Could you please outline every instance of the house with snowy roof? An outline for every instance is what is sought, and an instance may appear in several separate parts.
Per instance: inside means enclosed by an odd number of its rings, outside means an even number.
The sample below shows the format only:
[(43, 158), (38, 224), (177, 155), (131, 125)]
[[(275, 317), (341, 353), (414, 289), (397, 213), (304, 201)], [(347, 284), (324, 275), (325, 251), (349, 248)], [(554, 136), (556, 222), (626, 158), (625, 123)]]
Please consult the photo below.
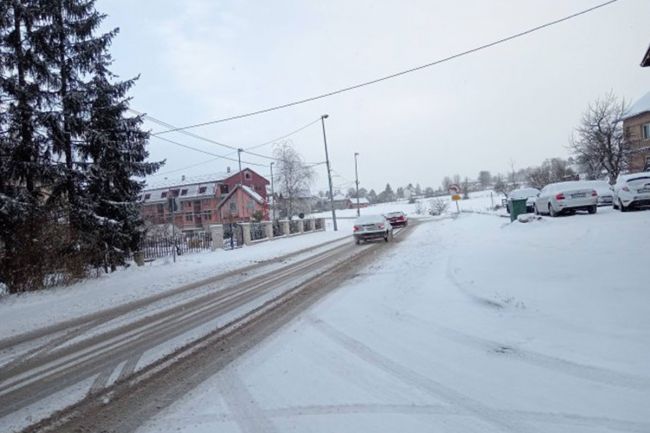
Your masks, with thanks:
[(628, 160), (630, 172), (646, 171), (650, 171), (650, 91), (633, 104), (623, 120), (623, 127), (626, 135), (630, 141), (631, 147)]
[[(237, 214), (227, 213), (229, 220), (234, 214), (239, 217), (234, 221), (249, 221), (253, 214), (258, 211), (266, 216), (265, 209), (269, 208), (266, 203), (268, 180), (250, 168), (246, 168), (239, 172), (229, 172), (212, 174), (174, 180), (166, 179), (160, 182), (152, 182), (138, 197), (142, 217), (148, 224), (159, 225), (172, 223), (183, 231), (203, 231), (208, 229), (209, 225), (223, 223), (222, 215), (223, 203), (236, 203)], [(253, 212), (247, 212), (252, 204)], [(244, 210), (239, 211), (242, 205)]]

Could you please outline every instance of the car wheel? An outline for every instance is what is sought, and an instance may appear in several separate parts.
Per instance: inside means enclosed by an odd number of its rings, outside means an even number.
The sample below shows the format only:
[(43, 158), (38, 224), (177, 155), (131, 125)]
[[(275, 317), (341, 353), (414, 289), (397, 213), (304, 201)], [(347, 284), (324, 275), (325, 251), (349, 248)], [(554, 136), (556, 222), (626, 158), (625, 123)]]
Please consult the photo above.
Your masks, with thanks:
[(360, 245), (361, 244), (361, 240), (357, 238), (355, 241), (356, 245)]
[(388, 242), (389, 240), (389, 233), (388, 230), (385, 234), (384, 238), (385, 242)]
[(628, 210), (629, 209), (625, 207), (620, 199), (619, 200), (619, 205), (621, 212), (627, 212)]
[(618, 210), (619, 208), (619, 207), (615, 201), (613, 201), (612, 204), (612, 206), (614, 210)]
[(591, 206), (588, 210), (588, 213), (591, 214), (595, 214), (597, 211), (597, 205), (595, 205)]
[(548, 212), (551, 217), (556, 217), (557, 215), (557, 214), (554, 209), (553, 209), (551, 204), (549, 202), (548, 208)]

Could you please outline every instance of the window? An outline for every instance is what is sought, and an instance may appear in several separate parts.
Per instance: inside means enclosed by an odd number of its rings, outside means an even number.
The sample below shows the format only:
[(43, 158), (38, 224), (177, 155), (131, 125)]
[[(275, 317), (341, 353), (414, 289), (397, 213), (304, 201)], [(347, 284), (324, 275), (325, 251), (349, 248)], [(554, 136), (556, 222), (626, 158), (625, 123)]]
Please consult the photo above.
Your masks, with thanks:
[(187, 194), (188, 190), (186, 189), (182, 189), (180, 193), (181, 196), (185, 196)]
[(247, 209), (251, 212), (253, 211), (255, 206), (254, 207), (254, 202), (251, 200), (250, 199), (247, 203)]
[(191, 214), (186, 214), (185, 219), (185, 220), (190, 222), (193, 221), (193, 215)]
[(164, 205), (162, 204), (158, 204), (157, 207), (157, 213), (161, 215), (164, 214)]
[(222, 194), (227, 194), (229, 191), (228, 185), (227, 184), (224, 184), (220, 185), (220, 190)]
[(250, 172), (245, 172), (244, 175), (244, 179), (249, 180), (253, 177), (252, 176)]
[(236, 202), (232, 201), (231, 200), (229, 207), (230, 205), (230, 212), (232, 213), (236, 213), (237, 211), (237, 206)]
[(206, 186), (203, 186), (199, 187), (198, 193), (200, 194), (204, 194), (206, 192), (207, 188)]
[(179, 189), (172, 189), (174, 190), (170, 190), (170, 192), (173, 198), (174, 197), (178, 197), (179, 195)]
[(192, 203), (190, 202), (186, 202), (186, 207), (190, 208), (192, 207)]
[(150, 199), (151, 194), (150, 193), (146, 193), (144, 196), (145, 201), (146, 200)]
[(161, 198), (166, 198), (167, 196), (167, 191), (163, 191), (165, 192), (161, 192)]
[(650, 139), (650, 123), (645, 123), (647, 124), (642, 125), (642, 135), (644, 140), (646, 140)]
[(212, 219), (212, 215), (211, 210), (209, 210), (204, 212), (204, 217), (206, 220), (210, 220)]

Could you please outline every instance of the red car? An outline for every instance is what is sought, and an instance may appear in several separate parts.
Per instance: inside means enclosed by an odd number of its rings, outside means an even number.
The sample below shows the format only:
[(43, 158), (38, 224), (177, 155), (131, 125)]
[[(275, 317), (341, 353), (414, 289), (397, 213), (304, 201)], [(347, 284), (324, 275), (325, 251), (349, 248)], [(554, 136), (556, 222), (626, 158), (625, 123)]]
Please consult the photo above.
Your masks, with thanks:
[(399, 226), (406, 227), (408, 224), (408, 219), (405, 213), (400, 211), (395, 212), (390, 212), (385, 215), (386, 219), (390, 222), (391, 226), (396, 227), (401, 227)]

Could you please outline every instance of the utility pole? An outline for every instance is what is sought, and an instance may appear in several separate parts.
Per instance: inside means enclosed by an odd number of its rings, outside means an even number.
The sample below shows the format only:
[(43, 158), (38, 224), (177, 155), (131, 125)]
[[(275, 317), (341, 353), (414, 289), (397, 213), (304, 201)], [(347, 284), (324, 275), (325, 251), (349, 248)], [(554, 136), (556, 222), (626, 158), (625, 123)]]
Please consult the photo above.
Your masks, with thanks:
[(357, 214), (358, 218), (360, 216), (360, 212), (359, 193), (359, 189), (358, 168), (358, 159), (359, 153), (355, 151), (354, 155), (355, 159), (355, 174), (356, 194)]
[(271, 207), (272, 217), (271, 215), (272, 221), (275, 221), (275, 204), (274, 187), (273, 168), (274, 162), (270, 163), (271, 183), (271, 198), (272, 202)]
[(237, 149), (238, 155), (239, 172), (240, 178), (240, 185), (243, 185), (243, 175), (241, 163), (241, 154), (243, 151), (242, 147)]
[(324, 143), (326, 160), (326, 164), (329, 184), (330, 200), (330, 204), (333, 222), (334, 231), (338, 230), (337, 226), (336, 215), (334, 206), (333, 195), (333, 190), (331, 173), (330, 164), (328, 153), (326, 136), (325, 125), (324, 120), (329, 117), (327, 113), (321, 116)]
[(171, 215), (170, 214), (172, 228), (173, 250), (173, 261), (175, 264), (176, 260), (177, 248), (177, 243), (175, 227), (175, 211), (176, 205), (175, 198), (170, 190), (167, 194), (172, 197), (168, 197), (168, 204)]

